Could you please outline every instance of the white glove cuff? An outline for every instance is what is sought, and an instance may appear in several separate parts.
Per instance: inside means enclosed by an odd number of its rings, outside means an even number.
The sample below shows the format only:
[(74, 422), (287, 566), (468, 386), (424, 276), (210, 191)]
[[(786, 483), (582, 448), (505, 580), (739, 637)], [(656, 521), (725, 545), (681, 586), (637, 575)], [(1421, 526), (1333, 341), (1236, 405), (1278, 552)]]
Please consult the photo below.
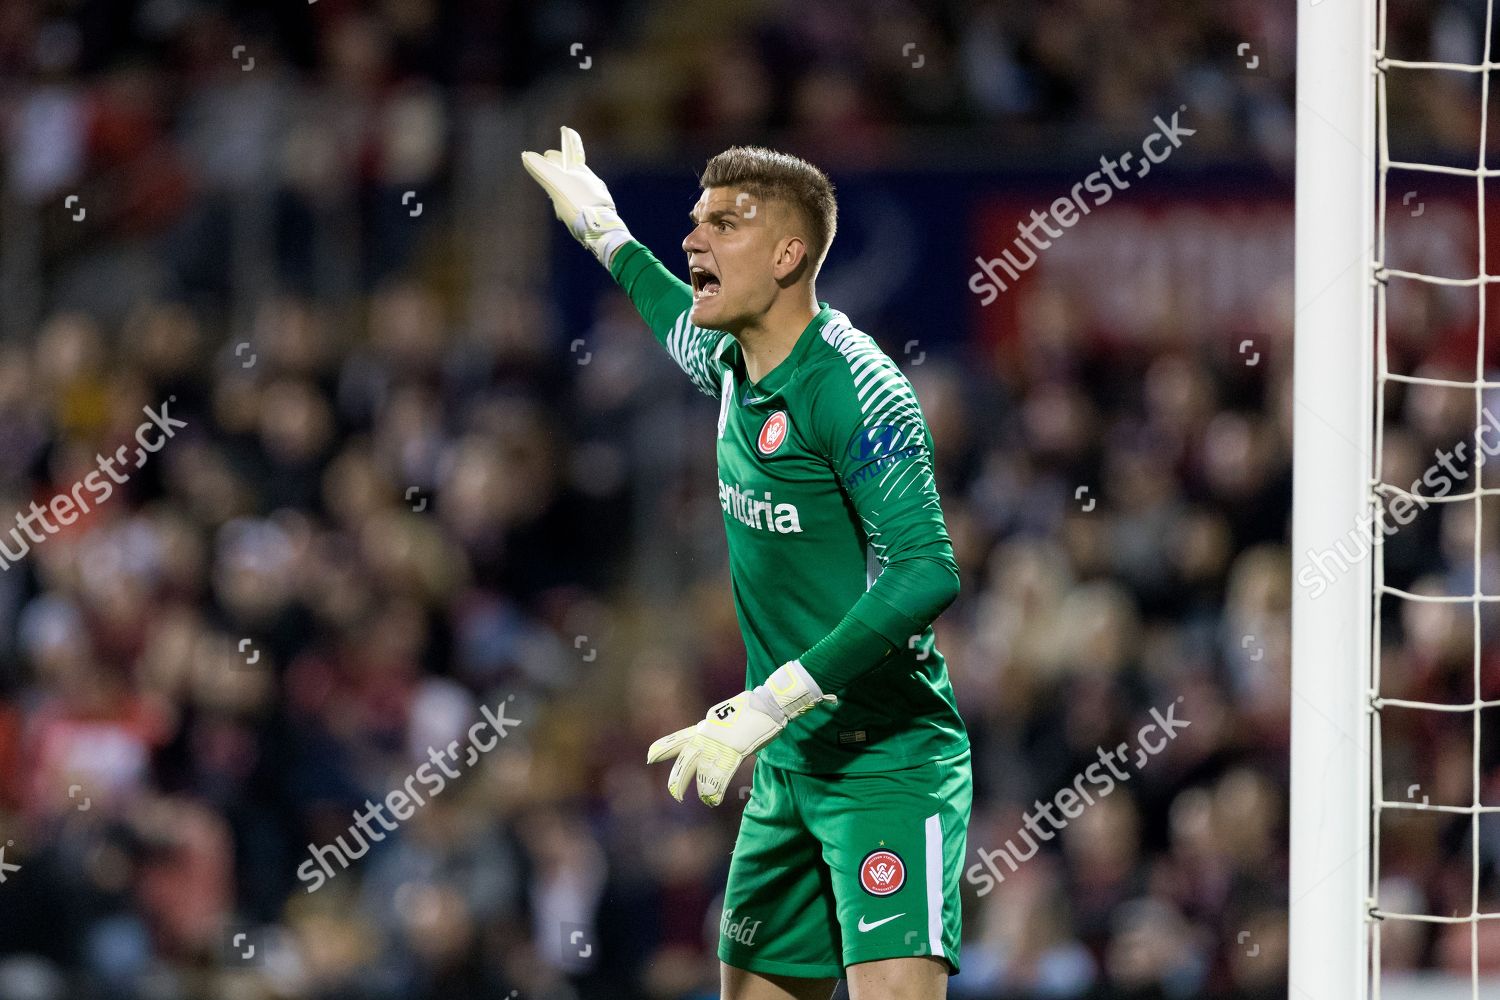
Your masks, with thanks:
[[(823, 700), (836, 700), (833, 696), (825, 694), (799, 661), (793, 660), (781, 666), (763, 683), (750, 692), (751, 702), (782, 726), (789, 720), (810, 710)], [(769, 711), (761, 705), (768, 701), (776, 710)]]
[(612, 258), (617, 250), (633, 238), (627, 229), (622, 226), (618, 228), (607, 230), (596, 237), (592, 248), (601, 263), (607, 268), (611, 267)]
[(747, 692), (747, 700), (749, 705), (770, 718), (779, 729), (784, 728), (788, 721), (788, 717), (786, 713), (773, 696), (769, 694), (764, 685), (760, 685)]
[(628, 230), (612, 205), (589, 206), (580, 210), (569, 227), (577, 239), (608, 268), (615, 252), (632, 238)]

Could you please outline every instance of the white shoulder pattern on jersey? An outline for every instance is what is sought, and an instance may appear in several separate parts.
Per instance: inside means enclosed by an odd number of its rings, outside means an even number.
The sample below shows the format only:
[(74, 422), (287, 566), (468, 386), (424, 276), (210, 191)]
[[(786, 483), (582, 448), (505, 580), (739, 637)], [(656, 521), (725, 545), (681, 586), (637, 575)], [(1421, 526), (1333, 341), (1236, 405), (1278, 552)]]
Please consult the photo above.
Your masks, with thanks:
[[(822, 331), (822, 338), (848, 361), (865, 427), (892, 425), (900, 429), (907, 441), (925, 440), (925, 426), (916, 396), (910, 382), (891, 358), (883, 352), (870, 336), (854, 328), (846, 316), (835, 310)], [(887, 482), (897, 466), (893, 466), (878, 482), (885, 487), (884, 500), (903, 495), (914, 485), (927, 485), (932, 479), (930, 463), (916, 462), (908, 465), (893, 482)]]

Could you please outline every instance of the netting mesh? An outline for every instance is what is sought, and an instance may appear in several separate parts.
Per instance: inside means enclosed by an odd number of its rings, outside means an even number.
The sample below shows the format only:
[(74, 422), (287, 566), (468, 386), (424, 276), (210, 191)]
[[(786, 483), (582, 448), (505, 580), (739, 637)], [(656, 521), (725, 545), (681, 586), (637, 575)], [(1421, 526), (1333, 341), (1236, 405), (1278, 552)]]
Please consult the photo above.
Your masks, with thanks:
[[(1426, 504), (1472, 504), (1473, 536), (1468, 594), (1424, 594), (1386, 584), (1385, 532), (1371, 531), (1374, 598), (1372, 659), (1368, 697), (1371, 712), (1372, 792), (1370, 882), (1371, 994), (1381, 995), (1381, 927), (1394, 922), (1468, 925), (1470, 987), (1475, 1000), (1480, 996), (1480, 923), (1500, 919), (1500, 912), (1481, 912), (1481, 815), (1500, 811), (1500, 806), (1482, 804), (1482, 710), (1500, 706), (1500, 700), (1483, 700), (1482, 611), (1487, 603), (1500, 602), (1500, 594), (1483, 593), (1483, 503), (1485, 496), (1500, 496), (1500, 489), (1483, 486), (1482, 453), (1475, 449), (1476, 467), (1482, 468), (1471, 489), (1452, 492), (1440, 497), (1415, 493), (1385, 481), (1386, 389), (1391, 382), (1472, 391), (1475, 442), (1484, 424), (1484, 392), (1500, 385), (1486, 378), (1486, 287), (1500, 278), (1487, 272), (1486, 245), (1485, 180), (1500, 173), (1487, 168), (1489, 86), (1490, 82), (1493, 0), (1485, 0), (1483, 54), (1477, 64), (1388, 59), (1387, 4), (1379, 0), (1374, 58), (1378, 149), (1377, 210), (1372, 280), (1375, 298), (1376, 373), (1374, 463), (1368, 502), (1379, 510), (1400, 496)], [(1477, 199), (1477, 263), (1472, 276), (1440, 276), (1387, 267), (1387, 190), (1392, 171), (1474, 179)], [(1381, 831), (1384, 814), (1403, 811), (1467, 815), (1470, 871), (1468, 913), (1439, 914), (1408, 912), (1384, 906), (1381, 897)], [(1469, 605), (1472, 633), (1472, 695), (1466, 702), (1452, 703), (1385, 697), (1381, 624), (1387, 601)], [(1421, 72), (1478, 74), (1480, 93), (1478, 156), (1473, 168), (1391, 159), (1387, 86), (1392, 69)], [(1437, 378), (1391, 372), (1387, 336), (1387, 299), (1392, 287), (1406, 282), (1475, 289), (1477, 324), (1472, 379)], [(1425, 713), (1469, 714), (1472, 744), (1469, 803), (1458, 805), (1388, 798), (1382, 742), (1383, 714), (1392, 707)]]

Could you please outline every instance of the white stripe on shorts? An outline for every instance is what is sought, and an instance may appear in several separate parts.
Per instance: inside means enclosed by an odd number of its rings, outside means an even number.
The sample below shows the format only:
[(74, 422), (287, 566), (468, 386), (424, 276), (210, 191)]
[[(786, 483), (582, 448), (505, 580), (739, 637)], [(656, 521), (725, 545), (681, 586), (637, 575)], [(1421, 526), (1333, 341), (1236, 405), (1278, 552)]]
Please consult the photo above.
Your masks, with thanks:
[(929, 944), (931, 956), (943, 957), (943, 891), (944, 879), (942, 829), (939, 814), (934, 814), (925, 820), (925, 864), (927, 899)]

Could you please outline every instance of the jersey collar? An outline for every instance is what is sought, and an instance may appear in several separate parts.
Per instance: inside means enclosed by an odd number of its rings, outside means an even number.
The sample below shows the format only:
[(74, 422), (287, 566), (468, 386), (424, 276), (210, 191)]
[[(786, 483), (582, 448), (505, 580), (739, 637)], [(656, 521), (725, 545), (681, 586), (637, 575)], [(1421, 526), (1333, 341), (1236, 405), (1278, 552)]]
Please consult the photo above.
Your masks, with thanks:
[(741, 405), (751, 405), (763, 402), (786, 386), (791, 381), (800, 365), (821, 335), (822, 330), (834, 313), (826, 302), (819, 302), (819, 310), (801, 334), (788, 356), (758, 382), (746, 384), (740, 399)]

